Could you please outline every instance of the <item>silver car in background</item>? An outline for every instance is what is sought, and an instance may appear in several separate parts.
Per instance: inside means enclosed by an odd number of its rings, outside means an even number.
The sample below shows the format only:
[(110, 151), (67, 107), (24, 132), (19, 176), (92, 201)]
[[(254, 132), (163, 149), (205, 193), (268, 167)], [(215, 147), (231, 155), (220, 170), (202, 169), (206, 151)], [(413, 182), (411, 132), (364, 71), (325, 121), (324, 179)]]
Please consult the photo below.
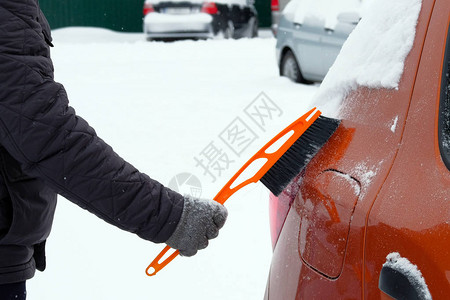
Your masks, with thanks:
[[(358, 4), (362, 2), (359, 0), (346, 0), (348, 5), (335, 6), (333, 11), (333, 4), (343, 2), (332, 0), (317, 0), (314, 3), (316, 11), (320, 11), (321, 15), (314, 12), (314, 10), (308, 11), (311, 1), (305, 0), (292, 0), (286, 7), (281, 16), (276, 37), (277, 37), (276, 52), (280, 75), (285, 76), (296, 82), (305, 83), (322, 81), (326, 74), (338, 55), (343, 44), (360, 20), (360, 14), (358, 10)], [(350, 11), (338, 12), (338, 10), (350, 8), (355, 5), (355, 11)]]

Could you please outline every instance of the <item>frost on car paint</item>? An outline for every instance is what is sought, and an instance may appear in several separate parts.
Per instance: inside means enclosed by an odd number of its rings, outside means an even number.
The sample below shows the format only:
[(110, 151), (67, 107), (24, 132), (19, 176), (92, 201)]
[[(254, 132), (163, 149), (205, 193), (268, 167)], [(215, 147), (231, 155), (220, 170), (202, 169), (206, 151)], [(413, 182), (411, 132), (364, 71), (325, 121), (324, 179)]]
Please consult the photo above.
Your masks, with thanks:
[(374, 166), (367, 163), (368, 162), (362, 161), (364, 162), (361, 162), (357, 165), (356, 166), (354, 170), (356, 176), (360, 182), (363, 187), (368, 187), (372, 182), (373, 178), (375, 178), (384, 161), (379, 161), (378, 166)]
[(355, 197), (356, 196), (359, 196), (361, 193), (361, 187), (358, 182), (359, 181), (353, 180), (353, 179), (350, 175), (342, 173), (336, 172), (336, 175), (341, 177), (345, 178), (346, 182), (350, 183), (352, 188), (353, 188)]
[(391, 125), (390, 129), (394, 134), (397, 126), (398, 120), (398, 118), (400, 117), (396, 116), (393, 121), (392, 125)]
[(394, 252), (389, 254), (388, 254), (386, 258), (386, 262), (383, 266), (389, 267), (403, 274), (407, 277), (409, 282), (415, 287), (419, 294), (420, 299), (431, 300), (432, 298), (427, 285), (419, 269), (406, 258), (401, 257), (399, 253)]
[(332, 117), (337, 112), (341, 102), (350, 92), (360, 87), (397, 89), (403, 72), (405, 60), (412, 47), (415, 36), (415, 31), (419, 14), (422, 4), (422, 0), (400, 0), (396, 1), (386, 0), (372, 0), (368, 4), (362, 19), (344, 44), (338, 57), (323, 81), (320, 89), (315, 98), (316, 105), (322, 108), (323, 112)]

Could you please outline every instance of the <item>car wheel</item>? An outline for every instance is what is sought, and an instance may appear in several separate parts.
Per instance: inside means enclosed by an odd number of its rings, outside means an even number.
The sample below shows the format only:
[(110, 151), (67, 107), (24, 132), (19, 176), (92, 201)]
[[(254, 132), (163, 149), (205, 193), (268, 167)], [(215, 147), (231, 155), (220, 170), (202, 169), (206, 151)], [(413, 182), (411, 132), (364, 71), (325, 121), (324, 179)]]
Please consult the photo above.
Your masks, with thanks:
[(254, 17), (253, 26), (252, 24), (251, 38), (259, 37), (258, 36), (258, 20), (255, 18)]
[(229, 38), (233, 38), (234, 36), (234, 25), (232, 21), (228, 21), (227, 27), (226, 28), (224, 32), (224, 38), (229, 39)]
[(296, 59), (292, 51), (287, 51), (283, 57), (281, 61), (280, 68), (280, 75), (283, 76), (287, 77), (293, 81), (295, 82), (304, 83), (305, 81), (302, 75)]

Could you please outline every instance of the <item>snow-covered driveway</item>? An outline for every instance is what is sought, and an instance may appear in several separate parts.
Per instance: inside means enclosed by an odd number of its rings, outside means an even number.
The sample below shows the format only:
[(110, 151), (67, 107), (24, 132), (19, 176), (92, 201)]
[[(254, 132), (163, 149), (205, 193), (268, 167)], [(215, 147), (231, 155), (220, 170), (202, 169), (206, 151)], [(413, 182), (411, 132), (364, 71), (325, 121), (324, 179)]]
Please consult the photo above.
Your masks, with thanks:
[[(142, 171), (166, 185), (178, 174), (188, 172), (197, 177), (201, 184), (201, 196), (212, 198), (240, 166), (272, 136), (309, 109), (312, 97), (317, 90), (317, 86), (298, 85), (279, 77), (275, 59), (275, 39), (265, 32), (264, 38), (235, 40), (183, 41), (170, 43), (146, 42), (141, 34), (122, 34), (96, 29), (69, 28), (53, 32), (55, 46), (52, 50), (56, 79), (66, 87), (72, 105), (118, 153)], [(47, 246), (47, 270), (28, 282), (29, 300), (68, 299), (262, 299), (270, 265), (271, 251), (268, 210), (268, 192), (262, 184), (256, 184), (241, 191), (228, 201), (229, 219), (217, 239), (212, 241), (209, 247), (192, 258), (177, 258), (155, 277), (145, 276), (145, 268), (163, 247), (142, 240), (131, 234), (118, 230), (60, 197), (52, 233)], [(213, 152), (216, 161), (208, 161)]]

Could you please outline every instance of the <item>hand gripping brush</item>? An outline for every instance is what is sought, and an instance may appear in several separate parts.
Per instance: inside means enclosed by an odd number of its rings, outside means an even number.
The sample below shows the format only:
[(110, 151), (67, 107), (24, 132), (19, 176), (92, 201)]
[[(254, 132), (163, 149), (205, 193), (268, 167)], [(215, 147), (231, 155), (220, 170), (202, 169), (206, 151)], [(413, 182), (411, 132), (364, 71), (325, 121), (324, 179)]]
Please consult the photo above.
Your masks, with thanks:
[[(213, 199), (222, 204), (237, 191), (243, 187), (251, 183), (256, 183), (259, 179), (274, 195), (278, 196), (294, 177), (298, 175), (300, 172), (323, 146), (333, 134), (341, 122), (338, 120), (320, 116), (321, 112), (313, 108), (282, 131), (264, 146), (249, 160), (240, 169), (225, 185)], [(155, 275), (179, 254), (179, 250), (171, 249), (175, 252), (167, 256), (167, 252), (172, 248), (167, 245), (151, 263), (146, 270), (146, 273), (149, 277)], [(240, 177), (241, 175), (245, 176), (244, 171), (250, 172), (255, 169), (255, 166), (259, 166), (256, 172), (252, 172), (253, 176), (242, 181)], [(167, 258), (162, 259), (165, 255)]]

